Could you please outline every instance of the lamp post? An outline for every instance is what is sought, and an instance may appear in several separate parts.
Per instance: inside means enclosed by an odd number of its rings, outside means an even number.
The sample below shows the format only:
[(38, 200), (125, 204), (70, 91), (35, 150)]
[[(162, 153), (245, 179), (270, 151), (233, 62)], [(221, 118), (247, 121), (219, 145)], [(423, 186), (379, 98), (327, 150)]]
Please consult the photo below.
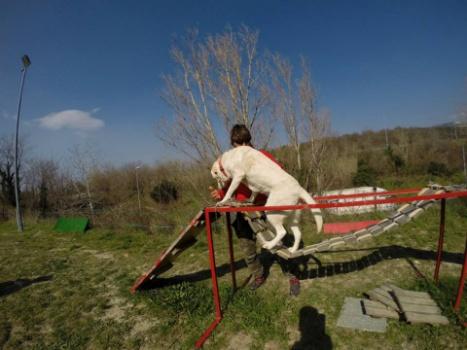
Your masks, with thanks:
[(142, 166), (140, 165), (139, 165), (135, 167), (136, 182), (137, 188), (137, 196), (138, 200), (139, 214), (141, 217), (141, 208), (140, 191), (139, 184), (138, 173), (138, 169)]
[(23, 223), (21, 209), (20, 205), (19, 186), (19, 179), (18, 152), (19, 128), (21, 107), (24, 84), (28, 67), (31, 65), (31, 61), (27, 55), (23, 55), (22, 60), (23, 65), (21, 69), (22, 74), (21, 77), (19, 96), (18, 103), (16, 123), (15, 142), (14, 164), (15, 168), (15, 193), (16, 211), (16, 215), (17, 227), (19, 233), (23, 232)]

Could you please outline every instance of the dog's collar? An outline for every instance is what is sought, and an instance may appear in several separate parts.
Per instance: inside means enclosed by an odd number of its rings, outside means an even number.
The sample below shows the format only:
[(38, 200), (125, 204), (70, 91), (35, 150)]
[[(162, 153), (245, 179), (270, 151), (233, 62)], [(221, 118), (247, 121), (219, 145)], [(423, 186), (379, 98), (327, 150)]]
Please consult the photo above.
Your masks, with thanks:
[(221, 161), (221, 157), (219, 157), (218, 160), (219, 168), (223, 175), (227, 177), (227, 178), (229, 177), (224, 168)]

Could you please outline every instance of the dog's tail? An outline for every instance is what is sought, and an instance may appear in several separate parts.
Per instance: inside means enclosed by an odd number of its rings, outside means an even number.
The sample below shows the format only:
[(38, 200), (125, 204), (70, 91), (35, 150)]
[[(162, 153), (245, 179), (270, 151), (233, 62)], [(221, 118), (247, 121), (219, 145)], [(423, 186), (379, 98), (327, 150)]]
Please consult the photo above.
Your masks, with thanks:
[[(312, 208), (311, 211), (315, 219), (316, 224), (318, 233), (321, 232), (323, 225), (322, 211), (318, 208)], [(309, 193), (305, 190), (303, 189), (301, 193), (300, 194), (300, 199), (304, 201), (307, 204), (316, 204), (316, 203)]]

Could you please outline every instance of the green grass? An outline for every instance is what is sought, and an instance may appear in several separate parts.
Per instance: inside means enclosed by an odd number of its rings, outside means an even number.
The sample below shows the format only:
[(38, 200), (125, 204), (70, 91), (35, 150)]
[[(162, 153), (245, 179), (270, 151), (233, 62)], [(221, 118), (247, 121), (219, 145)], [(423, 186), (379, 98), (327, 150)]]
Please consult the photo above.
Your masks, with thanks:
[[(288, 280), (282, 273), (277, 263), (273, 264), (266, 284), (255, 292), (240, 288), (232, 297), (231, 279), (228, 273), (219, 278), (219, 287), (225, 317), (206, 344), (205, 349), (245, 348), (258, 349), (284, 349), (308, 343), (308, 348), (325, 349), (331, 344), (333, 349), (462, 349), (467, 347), (466, 334), (451, 306), (461, 268), (458, 262), (464, 249), (467, 219), (465, 201), (448, 201), (446, 221), (445, 261), (441, 268), (441, 282), (436, 287), (431, 280), (434, 266), (433, 253), (436, 249), (439, 217), (438, 208), (434, 206), (414, 221), (372, 240), (344, 247), (340, 251), (317, 254), (321, 267), (313, 260), (308, 261), (300, 297), (288, 297)], [(189, 349), (213, 319), (213, 307), (208, 268), (209, 263), (205, 238), (181, 255), (173, 267), (164, 277), (190, 274), (205, 271), (207, 277), (197, 282), (185, 282), (131, 295), (129, 289), (136, 279), (174, 238), (176, 233), (147, 234), (141, 231), (118, 232), (102, 229), (93, 229), (81, 234), (59, 234), (52, 232), (53, 222), (44, 221), (34, 224), (27, 222), (25, 234), (17, 233), (13, 222), (0, 223), (0, 349)], [(361, 297), (362, 293), (387, 282), (409, 289), (427, 291), (432, 295), (450, 321), (449, 326), (410, 325), (392, 319), (385, 334), (359, 332), (335, 327), (345, 297)], [(219, 223), (214, 230), (217, 265), (229, 262), (224, 228)], [(311, 215), (305, 214), (303, 222), (303, 233), (308, 244), (328, 237), (310, 234), (313, 229)], [(374, 218), (380, 215), (367, 214), (339, 221)], [(247, 276), (247, 269), (241, 268), (237, 276), (241, 283)], [(459, 315), (467, 320), (467, 303), (465, 299)], [(415, 268), (427, 276), (426, 280), (418, 277)], [(235, 239), (237, 260), (242, 254)], [(186, 221), (196, 211), (186, 211)], [(5, 284), (15, 280), (17, 285)], [(328, 221), (338, 218), (329, 216)]]

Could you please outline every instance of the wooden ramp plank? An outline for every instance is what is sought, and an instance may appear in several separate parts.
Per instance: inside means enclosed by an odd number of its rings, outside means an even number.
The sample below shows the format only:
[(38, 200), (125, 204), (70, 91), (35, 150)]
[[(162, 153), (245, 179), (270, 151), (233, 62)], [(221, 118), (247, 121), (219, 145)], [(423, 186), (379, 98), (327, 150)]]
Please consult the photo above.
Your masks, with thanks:
[(438, 306), (432, 306), (416, 304), (403, 303), (404, 304), (401, 304), (402, 311), (406, 313), (408, 312), (412, 312), (424, 314), (441, 314), (441, 311)]
[(408, 297), (401, 295), (397, 292), (394, 292), (395, 296), (398, 301), (398, 302), (402, 303), (413, 304), (429, 306), (437, 306), (436, 302), (431, 299), (419, 298)]
[(289, 249), (281, 249), (276, 251), (276, 254), (280, 257), (287, 260), (291, 258), (291, 253), (287, 250)]
[(398, 304), (403, 312), (404, 318), (410, 323), (448, 324), (449, 323), (447, 318), (441, 315), (441, 310), (431, 298), (430, 296), (422, 292), (414, 292), (403, 290), (395, 286), (391, 286), (394, 290), (393, 294)]
[(183, 251), (193, 245), (196, 241), (196, 237), (204, 228), (204, 211), (200, 210), (194, 217), (186, 227), (181, 232), (176, 239), (161, 255), (154, 263), (148, 271), (138, 278), (132, 287), (130, 292), (134, 293), (142, 287), (147, 282), (154, 279), (154, 277), (166, 271), (172, 267), (172, 261)]
[(371, 238), (374, 236), (370, 233), (366, 233), (357, 237), (357, 241), (361, 241), (369, 238)]
[(399, 313), (385, 306), (384, 304), (370, 300), (365, 299), (363, 300), (362, 301), (363, 305), (365, 314), (372, 316), (372, 317), (385, 318), (399, 319), (400, 318)]
[(445, 325), (449, 324), (449, 320), (444, 316), (440, 315), (431, 315), (423, 314), (412, 312), (406, 312), (404, 315), (407, 321), (407, 322), (415, 324), (419, 323), (440, 324)]
[(394, 310), (399, 312), (400, 310), (397, 304), (392, 297), (388, 292), (380, 288), (376, 288), (366, 293), (370, 298), (371, 300), (378, 301), (382, 303), (388, 307)]
[(392, 284), (387, 284), (383, 286), (399, 294), (397, 295), (415, 298), (429, 299), (432, 300), (431, 296), (426, 292), (414, 291), (406, 290), (398, 287)]

